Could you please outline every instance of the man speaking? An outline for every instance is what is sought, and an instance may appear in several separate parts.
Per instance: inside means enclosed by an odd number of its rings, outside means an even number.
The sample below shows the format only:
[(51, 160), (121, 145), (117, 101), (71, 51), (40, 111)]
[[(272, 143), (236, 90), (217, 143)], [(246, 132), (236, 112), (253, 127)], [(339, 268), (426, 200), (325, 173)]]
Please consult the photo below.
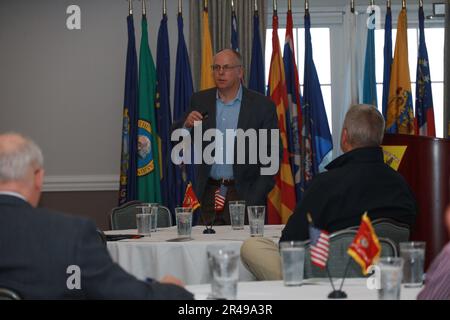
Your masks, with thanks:
[[(181, 128), (187, 128), (194, 133), (194, 140), (197, 140), (194, 126), (201, 125), (201, 131), (202, 137), (209, 129), (215, 129), (221, 133), (215, 136), (215, 160), (212, 164), (204, 161), (197, 163), (196, 169), (197, 177), (194, 189), (201, 202), (202, 208), (201, 222), (208, 224), (213, 222), (218, 225), (230, 224), (230, 219), (227, 202), (235, 200), (245, 200), (247, 205), (266, 205), (268, 194), (275, 185), (274, 177), (278, 171), (278, 163), (275, 172), (265, 173), (263, 168), (268, 165), (260, 160), (261, 146), (270, 152), (275, 144), (279, 146), (279, 141), (271, 142), (271, 130), (278, 130), (278, 123), (275, 105), (265, 96), (247, 89), (242, 85), (243, 73), (243, 68), (240, 54), (230, 49), (226, 49), (217, 53), (214, 58), (214, 64), (211, 66), (216, 87), (196, 93), (192, 96), (188, 113), (181, 120), (174, 124), (174, 129)], [(256, 131), (257, 143), (247, 138), (242, 149), (239, 145), (234, 137), (232, 140), (226, 131)], [(229, 145), (235, 153), (231, 160), (226, 155), (230, 150)], [(201, 148), (202, 153), (208, 145), (208, 141), (202, 141)], [(248, 161), (255, 156), (259, 157), (257, 161)], [(246, 161), (237, 161), (240, 157)], [(265, 134), (265, 138), (260, 138)]]

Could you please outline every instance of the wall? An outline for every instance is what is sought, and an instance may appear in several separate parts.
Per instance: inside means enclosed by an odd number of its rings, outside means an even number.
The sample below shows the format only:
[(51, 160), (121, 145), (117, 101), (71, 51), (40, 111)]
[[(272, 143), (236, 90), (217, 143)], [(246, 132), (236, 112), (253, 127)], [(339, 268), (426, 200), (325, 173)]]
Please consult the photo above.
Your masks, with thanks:
[[(28, 135), (43, 148), (46, 172), (45, 190), (53, 193), (44, 195), (42, 203), (51, 207), (84, 215), (96, 206), (103, 210), (117, 204), (118, 177), (121, 148), (121, 128), (123, 105), (125, 64), (127, 43), (126, 17), (128, 13), (128, 2), (124, 0), (39, 0), (1, 0), (0, 5), (0, 132), (15, 131)], [(148, 9), (149, 40), (153, 56), (156, 61), (156, 44), (162, 9), (162, 0), (147, 1)], [(172, 67), (172, 92), (175, 70), (176, 45), (178, 40), (177, 23), (178, 1), (168, 1), (168, 21)], [(67, 7), (73, 4), (81, 7), (81, 30), (70, 30), (66, 29)], [(141, 2), (134, 0), (134, 21), (139, 55), (141, 12)], [(185, 35), (188, 40), (189, 28), (188, 1), (184, 0)], [(109, 192), (107, 196), (86, 196), (88, 191)], [(102, 225), (106, 225), (106, 220), (102, 221), (94, 214), (94, 218)], [(70, 196), (62, 191), (72, 191)]]

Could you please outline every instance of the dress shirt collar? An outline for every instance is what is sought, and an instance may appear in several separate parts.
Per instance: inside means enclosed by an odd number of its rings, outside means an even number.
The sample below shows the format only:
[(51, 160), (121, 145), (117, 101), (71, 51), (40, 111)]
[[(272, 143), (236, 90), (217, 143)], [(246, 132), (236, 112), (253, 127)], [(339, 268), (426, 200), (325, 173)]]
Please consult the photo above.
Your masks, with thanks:
[(242, 100), (243, 92), (242, 85), (240, 85), (239, 89), (235, 98), (229, 102), (228, 103), (224, 103), (220, 97), (219, 94), (219, 90), (216, 91), (216, 100), (221, 102), (222, 103), (226, 105), (231, 105), (238, 101), (241, 102)]

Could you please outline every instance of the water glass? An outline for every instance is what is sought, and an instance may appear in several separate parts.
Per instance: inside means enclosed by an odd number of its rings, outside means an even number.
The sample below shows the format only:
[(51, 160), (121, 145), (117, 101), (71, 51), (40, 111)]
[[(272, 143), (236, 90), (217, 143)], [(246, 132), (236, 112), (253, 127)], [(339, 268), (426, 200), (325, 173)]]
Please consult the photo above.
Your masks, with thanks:
[(402, 257), (386, 257), (380, 259), (378, 263), (378, 267), (380, 268), (380, 288), (378, 291), (378, 296), (379, 300), (400, 300), (401, 287), (403, 271), (403, 266), (404, 262)]
[(151, 207), (145, 206), (140, 206), (136, 207), (136, 211), (137, 209), (136, 220), (137, 229), (138, 234), (146, 236), (150, 236), (151, 232), (151, 220), (152, 218)]
[(298, 241), (285, 241), (280, 243), (280, 250), (283, 274), (283, 278), (285, 286), (297, 286), (302, 284), (303, 279), (304, 275), (304, 271), (305, 249), (303, 243)]
[(237, 295), (237, 286), (239, 275), (239, 254), (232, 250), (225, 250), (212, 251), (210, 254), (211, 256), (211, 261), (213, 280), (211, 288), (212, 292), (212, 297), (216, 299), (220, 299), (235, 300)]
[(423, 283), (424, 273), (424, 268), (425, 252), (426, 242), (404, 242), (400, 244), (400, 256), (404, 259), (403, 274), (403, 282), (405, 285), (405, 287), (421, 287)]
[(233, 230), (243, 230), (244, 228), (245, 212), (245, 205), (246, 205), (245, 201), (230, 201), (229, 204), (229, 209), (231, 221), (231, 226)]
[(192, 217), (193, 213), (191, 208), (175, 208), (176, 216), (177, 228), (178, 236), (180, 237), (187, 238), (191, 238), (192, 226)]
[(264, 235), (265, 212), (265, 206), (249, 206), (248, 209), (248, 217), (250, 229), (250, 236), (253, 237), (263, 237)]

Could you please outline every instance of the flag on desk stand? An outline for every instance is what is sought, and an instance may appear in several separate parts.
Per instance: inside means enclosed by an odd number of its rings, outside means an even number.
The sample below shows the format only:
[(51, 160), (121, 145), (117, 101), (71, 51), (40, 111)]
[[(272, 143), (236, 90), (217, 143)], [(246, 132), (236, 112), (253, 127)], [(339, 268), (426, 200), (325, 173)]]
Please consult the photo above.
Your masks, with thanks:
[(304, 102), (304, 112), (303, 114), (306, 130), (305, 136), (310, 136), (311, 141), (312, 159), (312, 165), (309, 172), (305, 173), (310, 176), (314, 176), (320, 172), (324, 171), (327, 164), (331, 161), (333, 145), (331, 133), (330, 131), (319, 80), (313, 58), (311, 35), (310, 29), (311, 25), (309, 11), (307, 11), (305, 17), (305, 56), (304, 79), (304, 92), (303, 96)]
[(293, 24), (292, 11), (288, 9), (287, 17), (286, 36), (285, 40), (284, 53), (283, 57), (286, 77), (286, 85), (288, 97), (288, 110), (286, 118), (288, 133), (288, 139), (290, 158), (290, 162), (292, 173), (294, 178), (296, 197), (298, 202), (301, 198), (301, 178), (302, 174), (301, 167), (301, 136), (302, 120), (301, 109), (299, 76), (295, 58), (294, 40), (293, 33)]
[(169, 208), (170, 212), (174, 212), (176, 203), (175, 194), (175, 179), (174, 166), (171, 160), (172, 144), (170, 138), (170, 131), (172, 126), (172, 122), (170, 102), (170, 54), (168, 33), (167, 24), (167, 14), (164, 13), (162, 18), (158, 35), (157, 50), (157, 101), (155, 111), (159, 137), (160, 173), (160, 184), (162, 200), (163, 205)]
[(391, 73), (392, 60), (392, 16), (391, 7), (387, 7), (387, 10), (385, 24), (385, 32), (384, 55), (384, 64), (383, 87), (383, 92), (382, 111), (385, 121), (387, 116), (387, 110), (389, 94)]
[(186, 190), (185, 195), (182, 206), (186, 208), (191, 208), (193, 212), (200, 207), (200, 204), (195, 193), (191, 183), (190, 182), (187, 186)]
[(137, 133), (138, 111), (138, 75), (137, 58), (134, 29), (133, 14), (127, 16), (128, 42), (126, 66), (125, 87), (122, 132), (122, 141), (121, 164), (120, 181), (119, 206), (129, 201), (136, 200), (137, 196), (137, 175)]
[(387, 112), (386, 129), (386, 133), (414, 134), (414, 119), (411, 86), (408, 57), (407, 21), (407, 11), (404, 7), (399, 14), (398, 23), (397, 34), (394, 58), (391, 71), (390, 87)]
[(381, 251), (381, 247), (377, 236), (374, 230), (366, 211), (362, 218), (361, 224), (355, 237), (348, 250), (348, 254), (361, 266), (363, 274), (366, 275), (369, 267), (379, 258)]
[(415, 130), (415, 134), (425, 136), (436, 137), (435, 126), (431, 80), (429, 63), (426, 42), (425, 42), (424, 19), (425, 21), (423, 6), (420, 6), (419, 11), (419, 25), (420, 33), (418, 57), (417, 69), (416, 92), (416, 105)]
[(224, 211), (226, 198), (228, 187), (222, 184), (221, 185), (216, 191), (215, 194), (215, 199), (214, 203), (215, 209), (216, 212), (220, 212)]
[(250, 71), (249, 85), (249, 89), (253, 90), (260, 93), (264, 95), (266, 94), (265, 75), (265, 71), (263, 55), (260, 35), (259, 20), (259, 15), (258, 10), (255, 10), (253, 20), (253, 34), (252, 53)]
[(268, 212), (268, 220), (269, 224), (285, 224), (294, 211), (296, 204), (295, 190), (294, 181), (290, 165), (289, 158), (286, 115), (288, 112), (288, 101), (286, 87), (284, 66), (281, 54), (281, 50), (278, 35), (278, 21), (277, 10), (273, 11), (273, 23), (272, 44), (273, 50), (269, 75), (269, 87), (268, 94), (275, 105), (278, 118), (278, 122), (283, 151), (280, 169), (275, 179), (275, 188), (269, 193), (267, 202)]
[(310, 242), (311, 262), (316, 266), (322, 269), (326, 268), (329, 252), (329, 233), (323, 230), (319, 230), (313, 226), (311, 216), (308, 212), (309, 230)]
[[(187, 111), (193, 91), (193, 83), (188, 52), (184, 36), (183, 25), (183, 19), (182, 12), (180, 11), (177, 18), (178, 26), (178, 40), (176, 60), (175, 85), (174, 94), (174, 118), (176, 121), (182, 118)], [(189, 181), (195, 186), (195, 168), (193, 164), (185, 164), (180, 167), (175, 167), (175, 181), (176, 185), (175, 190), (175, 203), (182, 203), (185, 191)], [(193, 220), (194, 225), (196, 224), (198, 219), (197, 215), (194, 215)]]
[(146, 15), (142, 15), (142, 34), (140, 51), (139, 72), (139, 110), (138, 133), (138, 200), (148, 203), (161, 203), (160, 176), (160, 164), (157, 127), (155, 119), (156, 78), (156, 71), (153, 59), (149, 47)]

